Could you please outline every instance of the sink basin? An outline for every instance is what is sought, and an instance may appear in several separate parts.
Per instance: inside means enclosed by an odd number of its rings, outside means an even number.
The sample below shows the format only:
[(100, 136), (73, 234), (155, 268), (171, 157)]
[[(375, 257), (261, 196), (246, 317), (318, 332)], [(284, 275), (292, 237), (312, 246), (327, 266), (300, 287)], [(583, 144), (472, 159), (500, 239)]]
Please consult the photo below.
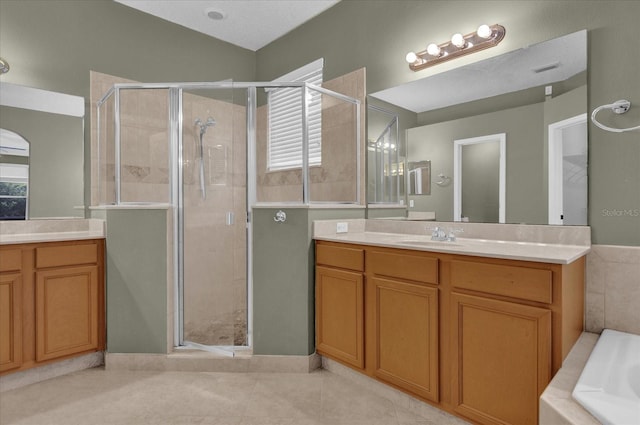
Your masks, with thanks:
[(404, 240), (397, 242), (401, 244), (429, 247), (456, 247), (461, 245), (452, 242), (444, 241), (437, 241), (415, 240)]

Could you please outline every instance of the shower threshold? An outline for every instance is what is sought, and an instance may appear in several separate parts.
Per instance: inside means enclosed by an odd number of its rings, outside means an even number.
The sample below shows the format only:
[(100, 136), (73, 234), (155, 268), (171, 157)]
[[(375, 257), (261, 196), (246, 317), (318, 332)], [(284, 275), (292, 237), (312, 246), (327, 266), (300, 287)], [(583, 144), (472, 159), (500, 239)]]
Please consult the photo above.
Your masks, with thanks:
[(209, 352), (213, 354), (219, 355), (225, 357), (233, 357), (240, 356), (242, 357), (251, 356), (252, 352), (251, 348), (246, 346), (217, 346), (202, 344), (190, 341), (184, 341), (183, 345), (175, 347), (176, 350), (197, 350)]

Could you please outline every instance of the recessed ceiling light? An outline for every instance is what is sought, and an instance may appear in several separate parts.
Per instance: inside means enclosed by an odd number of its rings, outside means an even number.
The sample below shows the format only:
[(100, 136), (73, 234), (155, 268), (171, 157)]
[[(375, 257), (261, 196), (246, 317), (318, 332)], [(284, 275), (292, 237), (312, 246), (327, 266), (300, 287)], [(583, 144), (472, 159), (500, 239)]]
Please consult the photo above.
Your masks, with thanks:
[(218, 9), (212, 8), (208, 8), (204, 10), (204, 14), (213, 20), (221, 20), (225, 19), (227, 15), (224, 11)]

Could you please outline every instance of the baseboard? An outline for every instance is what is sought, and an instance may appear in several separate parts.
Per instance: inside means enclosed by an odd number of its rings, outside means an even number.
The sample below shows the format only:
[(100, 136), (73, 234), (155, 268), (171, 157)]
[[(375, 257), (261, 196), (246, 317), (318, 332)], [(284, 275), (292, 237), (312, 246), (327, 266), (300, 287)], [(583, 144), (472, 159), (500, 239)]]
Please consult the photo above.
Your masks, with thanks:
[(0, 377), (0, 392), (11, 390), (56, 377), (61, 376), (82, 370), (104, 365), (104, 352), (96, 352), (92, 353), (29, 369), (13, 373)]
[(125, 353), (105, 353), (105, 370), (129, 370), (162, 371), (216, 372), (251, 373), (308, 373), (321, 367), (321, 358), (316, 353), (307, 356), (263, 355), (241, 355), (234, 357), (220, 356), (209, 352), (195, 350), (181, 351), (165, 354)]

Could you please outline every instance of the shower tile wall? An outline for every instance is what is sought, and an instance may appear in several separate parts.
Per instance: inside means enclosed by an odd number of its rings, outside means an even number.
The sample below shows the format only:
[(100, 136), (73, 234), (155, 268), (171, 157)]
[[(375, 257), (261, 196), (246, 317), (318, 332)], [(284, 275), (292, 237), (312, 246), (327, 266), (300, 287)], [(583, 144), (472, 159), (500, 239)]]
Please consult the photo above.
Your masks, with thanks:
[(147, 202), (166, 203), (170, 202), (169, 191), (169, 143), (168, 90), (146, 90), (122, 90), (120, 96), (121, 136), (121, 198), (123, 202)]
[[(322, 165), (310, 167), (310, 193), (312, 201), (323, 202), (357, 202), (356, 189), (357, 169), (355, 165), (358, 154), (355, 143), (356, 137), (354, 124), (356, 119), (355, 106), (326, 95), (322, 95)], [(257, 198), (259, 202), (302, 202), (302, 178), (300, 169), (267, 172), (267, 130), (268, 126), (267, 105), (257, 108)], [(365, 90), (365, 69), (360, 69), (322, 84), (324, 88), (359, 99), (364, 106)], [(364, 114), (361, 114), (361, 136), (364, 122)], [(361, 159), (364, 151), (361, 143)], [(361, 171), (363, 176), (364, 165)]]
[[(246, 265), (246, 107), (231, 104), (231, 92), (225, 89), (220, 97), (228, 97), (224, 101), (187, 93), (183, 97), (183, 133), (185, 240), (184, 339), (207, 345), (246, 345), (247, 292)], [(121, 90), (121, 115), (122, 201), (169, 203), (169, 151), (168, 90)], [(92, 136), (92, 178), (91, 199), (93, 205), (99, 204), (99, 194), (113, 194), (114, 158), (113, 146), (101, 146), (102, 152), (98, 157), (95, 102), (115, 83), (134, 82), (109, 75), (91, 72)], [(205, 120), (210, 116), (215, 119), (216, 125), (208, 128), (203, 140), (205, 150), (206, 200), (201, 200), (196, 147), (195, 118)], [(169, 329), (173, 329), (173, 286), (169, 284), (169, 298), (167, 318)], [(226, 214), (231, 211), (235, 216), (234, 225), (226, 225)], [(98, 167), (109, 172), (98, 184)], [(101, 201), (109, 203), (115, 200), (112, 195)], [(168, 251), (168, 265), (172, 263), (172, 251)]]
[[(144, 202), (169, 203), (169, 132), (168, 109), (168, 90), (144, 90), (122, 90), (120, 104), (121, 146), (121, 201), (126, 202)], [(97, 112), (96, 103), (115, 83), (135, 83), (133, 81), (91, 71), (90, 75), (91, 85), (91, 165), (91, 201), (93, 206), (101, 202), (108, 204), (115, 202), (114, 176), (115, 172), (115, 143), (103, 143), (98, 150), (97, 139)], [(113, 100), (109, 100), (110, 107), (104, 108), (101, 118), (101, 129), (104, 140), (113, 141)]]

